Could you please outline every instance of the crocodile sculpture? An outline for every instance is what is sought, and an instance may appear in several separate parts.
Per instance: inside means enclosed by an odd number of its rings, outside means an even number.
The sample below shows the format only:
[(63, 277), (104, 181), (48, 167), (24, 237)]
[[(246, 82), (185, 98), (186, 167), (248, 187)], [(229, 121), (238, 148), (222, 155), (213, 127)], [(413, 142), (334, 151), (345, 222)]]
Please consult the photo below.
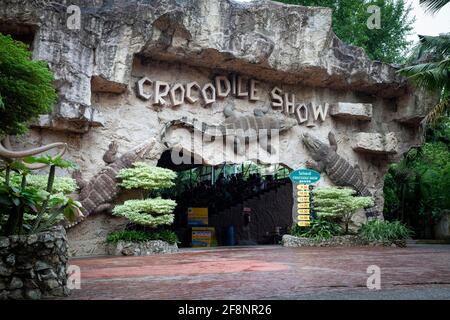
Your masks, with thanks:
[[(87, 183), (82, 178), (79, 169), (72, 174), (80, 189), (77, 199), (82, 205), (84, 212), (84, 218), (91, 214), (107, 210), (112, 208), (111, 202), (116, 198), (120, 191), (119, 187), (116, 180), (116, 176), (120, 170), (131, 166), (134, 162), (144, 160), (145, 155), (155, 146), (156, 140), (154, 139), (143, 143), (119, 157), (115, 157), (117, 150), (117, 144), (114, 142), (111, 143), (104, 157), (105, 162), (111, 162), (101, 170)], [(83, 217), (81, 217), (72, 222), (65, 221), (65, 227), (70, 228), (76, 225), (82, 221)]]
[(268, 109), (264, 111), (259, 109), (255, 109), (254, 115), (238, 115), (231, 107), (227, 107), (223, 110), (226, 118), (225, 121), (218, 125), (211, 125), (197, 120), (184, 117), (180, 119), (170, 121), (163, 127), (160, 137), (162, 142), (168, 147), (166, 140), (166, 134), (169, 128), (173, 126), (180, 126), (189, 128), (193, 131), (201, 132), (203, 136), (212, 139), (219, 137), (225, 138), (227, 136), (233, 139), (235, 153), (242, 155), (244, 150), (244, 144), (249, 142), (258, 140), (259, 143), (268, 153), (273, 154), (275, 151), (266, 137), (270, 137), (271, 134), (277, 134), (287, 131), (297, 125), (297, 121), (293, 118), (288, 117), (276, 114), (266, 114)]
[[(307, 133), (303, 133), (303, 141), (311, 156), (316, 163), (309, 162), (305, 163), (308, 168), (316, 170), (319, 172), (325, 172), (332, 182), (339, 186), (345, 186), (353, 188), (360, 196), (373, 197), (372, 193), (367, 188), (364, 183), (361, 170), (358, 165), (353, 166), (346, 160), (337, 154), (337, 143), (334, 135), (331, 131), (328, 136), (330, 145), (329, 146), (318, 139)], [(370, 208), (366, 208), (365, 211), (367, 217), (375, 217), (380, 215), (379, 211), (375, 206)]]

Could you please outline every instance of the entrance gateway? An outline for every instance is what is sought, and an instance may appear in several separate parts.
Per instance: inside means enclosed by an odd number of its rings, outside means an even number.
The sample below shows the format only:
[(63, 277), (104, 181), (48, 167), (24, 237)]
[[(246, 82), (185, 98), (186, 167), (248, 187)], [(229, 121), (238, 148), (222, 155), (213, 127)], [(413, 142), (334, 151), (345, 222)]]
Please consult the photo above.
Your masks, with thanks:
[[(43, 117), (34, 124), (26, 140), (41, 144), (59, 141), (68, 143), (68, 158), (78, 164), (86, 181), (95, 181), (106, 165), (102, 157), (113, 140), (118, 147), (117, 156), (142, 158), (155, 165), (173, 150), (180, 150), (201, 165), (218, 166), (225, 162), (239, 164), (251, 160), (266, 164), (277, 163), (291, 169), (310, 168), (321, 173), (320, 185), (342, 185), (348, 183), (375, 198), (378, 217), (382, 217), (383, 199), (383, 177), (390, 163), (397, 161), (411, 146), (420, 144), (419, 125), (427, 110), (434, 103), (400, 77), (393, 66), (371, 61), (361, 49), (344, 44), (332, 32), (330, 9), (284, 5), (268, 1), (244, 4), (223, 0), (199, 0), (173, 3), (168, 8), (165, 1), (154, 1), (149, 5), (136, 1), (106, 3), (94, 2), (82, 10), (80, 31), (69, 30), (63, 23), (66, 13), (35, 2), (12, 3), (4, 10), (2, 18), (12, 24), (34, 25), (33, 58), (47, 61), (55, 74), (59, 97), (54, 113)], [(122, 228), (125, 222), (93, 207), (84, 221), (67, 230), (72, 255), (96, 255), (105, 253), (104, 239), (109, 232)], [(289, 207), (258, 213), (253, 207), (250, 216), (251, 224), (259, 217), (268, 221), (286, 213), (292, 220), (292, 193), (289, 189)], [(278, 129), (279, 134), (270, 135), (266, 142), (260, 133)], [(229, 133), (230, 124), (242, 130), (238, 133)], [(178, 156), (179, 166), (187, 166), (182, 156)], [(121, 201), (126, 196), (122, 194), (110, 201)], [(134, 148), (145, 143), (138, 153)], [(195, 138), (198, 131), (202, 132), (201, 138)], [(21, 147), (17, 139), (14, 147)]]

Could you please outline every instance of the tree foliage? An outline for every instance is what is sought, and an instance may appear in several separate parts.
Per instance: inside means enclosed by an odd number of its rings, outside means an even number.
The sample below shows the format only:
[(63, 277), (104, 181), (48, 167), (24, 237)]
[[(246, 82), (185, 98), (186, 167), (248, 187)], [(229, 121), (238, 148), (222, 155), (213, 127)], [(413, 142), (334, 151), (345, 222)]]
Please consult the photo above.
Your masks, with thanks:
[(314, 208), (318, 217), (323, 218), (341, 219), (345, 225), (345, 231), (347, 234), (349, 224), (354, 214), (360, 209), (375, 205), (371, 197), (361, 197), (355, 196), (356, 191), (348, 188), (328, 187), (320, 187), (313, 190), (314, 200)]
[[(163, 199), (160, 197), (144, 199), (144, 194), (142, 193), (142, 199), (127, 200), (121, 205), (116, 206), (113, 210), (113, 215), (124, 217), (131, 221), (134, 224), (145, 226), (154, 227), (161, 225), (168, 225), (173, 223), (175, 217), (172, 213), (176, 206), (176, 202), (169, 199)], [(143, 162), (138, 162), (133, 164), (132, 168), (128, 168), (120, 170), (117, 176), (122, 180), (120, 185), (126, 189), (138, 189), (142, 191), (159, 191), (163, 189), (169, 188), (175, 185), (173, 181), (177, 175), (172, 170), (151, 166)]]
[[(277, 0), (284, 3), (309, 6), (329, 7), (333, 9), (333, 30), (340, 39), (346, 43), (363, 48), (371, 59), (391, 63), (400, 63), (404, 61), (405, 53), (410, 45), (406, 37), (412, 29), (411, 25), (413, 21), (409, 16), (411, 9), (404, 0)], [(381, 28), (377, 29), (369, 29), (367, 26), (367, 21), (372, 14), (368, 12), (369, 5), (377, 5), (381, 10)]]
[(23, 42), (13, 40), (10, 36), (6, 36), (0, 33), (0, 135), (7, 134), (20, 134), (26, 131), (28, 121), (35, 119), (41, 114), (45, 114), (50, 112), (51, 108), (57, 97), (53, 84), (53, 74), (48, 68), (46, 62), (31, 60), (31, 53)]
[(415, 228), (417, 234), (422, 237), (430, 237), (431, 235), (419, 234), (440, 220), (443, 214), (450, 212), (450, 171), (450, 152), (449, 148), (450, 134), (450, 119), (446, 117), (439, 120), (436, 127), (427, 130), (427, 141), (422, 147), (411, 149), (404, 157), (400, 163), (391, 165), (385, 177), (384, 190), (385, 201), (384, 214), (387, 219), (398, 219)]

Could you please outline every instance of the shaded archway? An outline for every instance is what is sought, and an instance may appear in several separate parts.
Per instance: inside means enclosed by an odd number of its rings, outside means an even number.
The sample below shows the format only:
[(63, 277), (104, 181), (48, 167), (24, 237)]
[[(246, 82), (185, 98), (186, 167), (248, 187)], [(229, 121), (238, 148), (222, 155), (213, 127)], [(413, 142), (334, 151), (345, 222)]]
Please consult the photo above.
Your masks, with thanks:
[[(164, 152), (158, 162), (158, 166), (172, 169), (178, 173), (176, 184), (171, 191), (170, 197), (177, 200), (177, 205), (173, 227), (181, 242), (182, 247), (192, 246), (192, 228), (201, 227), (214, 233), (213, 245), (241, 245), (276, 244), (291, 225), (292, 195), (292, 188), (288, 175), (290, 170), (281, 165), (263, 165), (248, 161), (240, 164), (229, 164), (209, 165), (199, 156), (180, 149), (176, 155), (172, 154), (172, 149)], [(207, 224), (192, 220), (192, 215), (187, 214), (193, 210), (189, 208), (207, 208)], [(228, 230), (232, 224), (235, 241), (231, 241)], [(182, 164), (178, 162), (181, 156), (185, 160)]]

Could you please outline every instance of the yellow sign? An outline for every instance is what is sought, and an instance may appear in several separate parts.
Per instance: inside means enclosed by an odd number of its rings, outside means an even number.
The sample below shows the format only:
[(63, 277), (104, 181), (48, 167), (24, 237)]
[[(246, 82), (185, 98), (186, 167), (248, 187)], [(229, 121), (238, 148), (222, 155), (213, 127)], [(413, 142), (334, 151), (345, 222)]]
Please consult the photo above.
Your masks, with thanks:
[(308, 221), (299, 221), (298, 224), (298, 226), (302, 227), (306, 227), (310, 226), (310, 222)]
[(204, 225), (208, 225), (208, 208), (188, 208), (188, 225), (195, 225), (199, 226)]
[(308, 202), (309, 204), (310, 200), (309, 197), (298, 197), (298, 202), (304, 203)]
[(308, 214), (309, 216), (310, 212), (309, 209), (298, 209), (297, 212), (299, 214)]
[(308, 185), (304, 185), (300, 184), (298, 185), (297, 186), (297, 190), (309, 191), (309, 187)]
[(298, 208), (301, 209), (308, 209), (310, 208), (310, 204), (309, 202), (307, 203), (298, 203)]
[(211, 245), (212, 240), (215, 239), (215, 228), (211, 227), (192, 227), (192, 247), (210, 247)]
[(302, 197), (309, 197), (310, 195), (310, 193), (306, 191), (298, 191), (297, 194), (297, 196)]
[(299, 215), (298, 218), (299, 221), (310, 221), (310, 216), (308, 215)]

